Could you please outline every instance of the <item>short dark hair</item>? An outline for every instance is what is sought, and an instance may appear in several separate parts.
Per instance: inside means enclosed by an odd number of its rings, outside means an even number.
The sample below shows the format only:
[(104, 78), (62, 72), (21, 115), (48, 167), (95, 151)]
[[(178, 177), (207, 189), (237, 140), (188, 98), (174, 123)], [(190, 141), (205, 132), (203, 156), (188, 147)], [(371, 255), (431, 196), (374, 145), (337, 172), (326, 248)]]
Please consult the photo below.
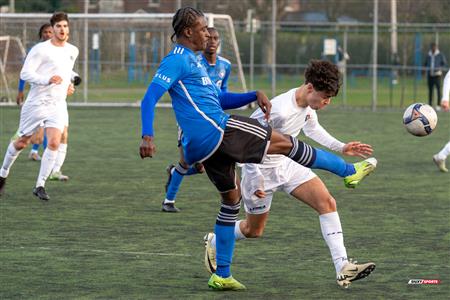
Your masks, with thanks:
[(198, 17), (204, 17), (204, 15), (201, 11), (191, 7), (185, 7), (177, 10), (174, 16), (173, 15), (172, 25), (174, 32), (171, 37), (171, 40), (174, 41), (174, 37), (180, 37), (183, 31), (186, 27), (190, 27), (194, 25)]
[(55, 12), (52, 16), (50, 20), (50, 23), (52, 27), (57, 23), (64, 20), (68, 22), (69, 22), (69, 20), (67, 14), (63, 12)]
[(42, 35), (44, 30), (49, 27), (52, 27), (50, 23), (44, 23), (40, 28), (38, 34), (39, 35), (39, 39), (42, 39)]
[(325, 92), (328, 96), (333, 97), (337, 95), (339, 91), (340, 85), (340, 80), (339, 71), (336, 65), (328, 61), (322, 60), (310, 60), (309, 64), (304, 74), (305, 78), (305, 83), (311, 83), (316, 91)]

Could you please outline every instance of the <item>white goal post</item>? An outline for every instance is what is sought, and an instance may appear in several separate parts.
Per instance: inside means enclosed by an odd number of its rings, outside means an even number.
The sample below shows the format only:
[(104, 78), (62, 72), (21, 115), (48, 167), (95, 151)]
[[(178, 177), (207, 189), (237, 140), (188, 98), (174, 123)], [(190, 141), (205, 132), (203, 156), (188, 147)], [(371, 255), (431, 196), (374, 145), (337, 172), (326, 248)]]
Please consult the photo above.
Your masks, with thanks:
[[(170, 51), (173, 45), (169, 37), (174, 33), (171, 25), (173, 14), (147, 13), (124, 14), (69, 14), (70, 24), (70, 42), (78, 47), (80, 51), (74, 70), (83, 77), (83, 83), (69, 100), (69, 105), (86, 106), (138, 106), (152, 76), (163, 57)], [(221, 37), (221, 50), (220, 55), (228, 59), (232, 64), (232, 71), (230, 76), (231, 90), (239, 92), (246, 92), (247, 88), (232, 18), (228, 15), (207, 13), (208, 25), (213, 26), (217, 29)], [(5, 14), (0, 14), (2, 30), (11, 36), (18, 37), (27, 48), (37, 41), (37, 31), (43, 23), (49, 22), (51, 14)], [(8, 75), (9, 86), (14, 86), (22, 65), (18, 65), (11, 73), (17, 75), (13, 81)], [(166, 96), (158, 104), (165, 106), (170, 106), (170, 102)]]
[[(2, 86), (0, 90), (0, 103), (6, 103), (10, 104), (13, 103), (12, 98), (9, 81), (7, 77), (7, 67), (9, 67), (8, 62), (12, 60), (18, 60), (23, 61), (26, 53), (21, 41), (18, 37), (12, 36), (0, 36), (0, 74)], [(11, 56), (15, 56), (14, 58)]]

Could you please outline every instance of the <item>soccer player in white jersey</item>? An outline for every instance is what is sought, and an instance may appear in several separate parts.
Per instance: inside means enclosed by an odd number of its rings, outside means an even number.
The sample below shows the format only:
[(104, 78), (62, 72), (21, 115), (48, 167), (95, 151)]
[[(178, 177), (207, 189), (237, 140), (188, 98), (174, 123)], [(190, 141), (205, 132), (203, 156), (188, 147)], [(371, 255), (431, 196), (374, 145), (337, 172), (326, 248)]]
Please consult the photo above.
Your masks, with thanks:
[[(447, 158), (450, 154), (450, 141), (446, 143), (446, 144), (441, 150), (441, 151), (433, 156), (433, 160), (436, 165), (441, 172), (448, 172), (448, 170), (445, 163)], [(448, 71), (444, 79), (443, 88), (443, 94), (441, 102), (441, 106), (442, 110), (447, 111), (449, 111), (450, 86), (450, 71)]]
[(26, 59), (20, 75), (22, 79), (31, 83), (31, 88), (20, 113), (19, 138), (8, 146), (0, 172), (0, 195), (3, 191), (4, 186), (12, 165), (22, 150), (30, 143), (31, 136), (43, 123), (48, 139), (48, 145), (43, 154), (39, 173), (33, 194), (43, 201), (50, 199), (44, 188), (45, 183), (55, 164), (61, 140), (61, 135), (68, 120), (66, 97), (74, 93), (74, 87), (71, 81), (71, 77), (74, 64), (79, 52), (77, 48), (67, 42), (69, 35), (69, 22), (68, 17), (65, 13), (57, 12), (51, 17), (50, 21), (55, 35), (50, 40), (41, 43), (32, 48)]
[[(337, 276), (337, 282), (340, 286), (348, 287), (351, 282), (368, 276), (375, 268), (375, 263), (356, 264), (348, 260), (343, 240), (343, 232), (336, 208), (336, 201), (330, 194), (322, 181), (309, 169), (296, 163), (289, 158), (281, 155), (268, 155), (262, 164), (244, 164), (242, 170), (241, 190), (246, 212), (246, 219), (235, 222), (235, 239), (256, 238), (262, 235), (268, 218), (274, 191), (282, 190), (308, 205), (318, 212), (322, 234), (330, 250)], [(339, 80), (339, 72), (337, 67), (330, 62), (317, 60), (312, 60), (305, 72), (305, 83), (298, 87), (276, 97), (272, 100), (271, 123), (274, 129), (284, 134), (296, 137), (302, 129), (306, 135), (322, 145), (330, 149), (346, 155), (365, 157), (367, 145), (356, 142), (343, 143), (333, 137), (319, 124), (316, 111), (328, 105), (332, 98), (319, 95), (336, 95), (338, 91), (333, 91), (334, 81)], [(214, 273), (216, 268), (215, 255), (215, 236), (212, 232), (205, 236), (206, 251), (205, 256), (205, 264), (208, 271)], [(264, 124), (264, 114), (259, 108), (250, 116)], [(370, 158), (365, 161), (375, 166), (377, 160)]]

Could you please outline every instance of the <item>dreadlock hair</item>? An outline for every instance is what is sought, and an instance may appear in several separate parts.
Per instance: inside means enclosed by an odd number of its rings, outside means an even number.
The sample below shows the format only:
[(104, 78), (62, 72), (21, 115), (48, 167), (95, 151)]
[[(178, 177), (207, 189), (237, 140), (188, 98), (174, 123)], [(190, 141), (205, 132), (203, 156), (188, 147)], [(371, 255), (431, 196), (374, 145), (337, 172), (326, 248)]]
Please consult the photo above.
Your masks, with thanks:
[(40, 41), (42, 39), (42, 35), (44, 30), (49, 27), (52, 27), (50, 23), (44, 23), (40, 28), (38, 33)]
[(174, 28), (174, 34), (172, 34), (171, 38), (172, 42), (175, 42), (174, 37), (180, 37), (182, 34), (184, 29), (188, 27), (190, 27), (194, 25), (198, 17), (204, 17), (204, 15), (201, 11), (191, 7), (185, 7), (177, 10), (177, 11), (173, 17), (172, 24), (173, 30)]
[(340, 86), (340, 80), (339, 71), (336, 65), (328, 61), (320, 60), (310, 60), (309, 64), (304, 74), (305, 78), (305, 83), (311, 83), (316, 91), (324, 92), (331, 97), (337, 96)]
[(68, 22), (69, 24), (69, 20), (67, 14), (63, 12), (55, 12), (52, 16), (50, 20), (50, 22), (52, 27), (57, 23), (64, 20)]

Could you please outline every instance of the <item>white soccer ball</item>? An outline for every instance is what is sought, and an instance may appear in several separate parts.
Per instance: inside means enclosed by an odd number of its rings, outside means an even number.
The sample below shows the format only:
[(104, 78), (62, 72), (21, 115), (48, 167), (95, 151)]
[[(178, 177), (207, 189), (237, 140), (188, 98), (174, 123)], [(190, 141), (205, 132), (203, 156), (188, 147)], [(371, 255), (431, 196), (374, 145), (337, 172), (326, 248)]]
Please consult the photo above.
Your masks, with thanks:
[(413, 135), (418, 136), (427, 136), (433, 132), (437, 124), (437, 115), (434, 109), (430, 106), (426, 104), (420, 103), (414, 103), (409, 106), (405, 111), (403, 117), (403, 123), (405, 126), (407, 131)]

